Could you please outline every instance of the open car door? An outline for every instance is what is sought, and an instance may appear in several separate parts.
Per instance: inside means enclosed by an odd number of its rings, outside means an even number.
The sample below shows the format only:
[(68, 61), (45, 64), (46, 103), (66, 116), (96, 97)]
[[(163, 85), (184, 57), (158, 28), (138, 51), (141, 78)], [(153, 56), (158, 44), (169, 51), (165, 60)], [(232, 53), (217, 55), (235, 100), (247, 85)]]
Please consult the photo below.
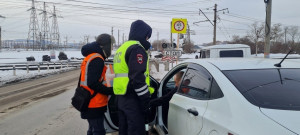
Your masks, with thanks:
[[(187, 67), (188, 63), (182, 63), (173, 68), (172, 70), (167, 73), (160, 83), (160, 85), (158, 91), (158, 97), (161, 97), (171, 91), (175, 89), (175, 83), (174, 78), (175, 74), (176, 74), (181, 71), (185, 72), (185, 71)], [(158, 133), (159, 135), (163, 135), (168, 134), (168, 117), (169, 107), (169, 103), (165, 103), (167, 104), (162, 104), (162, 106), (159, 106), (157, 110), (157, 119), (155, 122), (154, 128)]]
[[(105, 114), (105, 119), (104, 124), (106, 131), (106, 133), (110, 133), (113, 132), (118, 131), (118, 109), (117, 105), (118, 101), (117, 97), (114, 95), (113, 95), (109, 97), (109, 99), (107, 107), (107, 111)], [(108, 66), (107, 75), (107, 80), (108, 84), (112, 86), (114, 74), (112, 66), (112, 62), (107, 62), (106, 65)], [(150, 84), (155, 90), (155, 92), (151, 95), (151, 99), (153, 99), (157, 98), (159, 85), (160, 85), (158, 81), (156, 81), (151, 75), (150, 78)], [(153, 123), (156, 117), (157, 108), (151, 108), (151, 112), (148, 118), (149, 122), (149, 123)]]

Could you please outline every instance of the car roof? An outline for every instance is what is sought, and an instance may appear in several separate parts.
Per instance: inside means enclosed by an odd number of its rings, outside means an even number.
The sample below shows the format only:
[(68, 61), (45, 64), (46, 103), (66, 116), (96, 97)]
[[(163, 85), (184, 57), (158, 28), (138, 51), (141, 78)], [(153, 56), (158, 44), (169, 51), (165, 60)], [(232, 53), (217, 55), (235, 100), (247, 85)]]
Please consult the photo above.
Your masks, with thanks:
[[(189, 62), (196, 63), (201, 65), (206, 64), (211, 64), (215, 66), (221, 70), (233, 70), (252, 69), (262, 69), (279, 68), (273, 65), (278, 63), (283, 59), (277, 59), (257, 58), (208, 58), (206, 59), (191, 59), (183, 61), (184, 62)], [(300, 68), (300, 59), (286, 59), (282, 62), (281, 67), (282, 68)]]
[(208, 46), (201, 49), (231, 49), (246, 48), (251, 48), (247, 45), (243, 44), (223, 44), (219, 45), (216, 45)]

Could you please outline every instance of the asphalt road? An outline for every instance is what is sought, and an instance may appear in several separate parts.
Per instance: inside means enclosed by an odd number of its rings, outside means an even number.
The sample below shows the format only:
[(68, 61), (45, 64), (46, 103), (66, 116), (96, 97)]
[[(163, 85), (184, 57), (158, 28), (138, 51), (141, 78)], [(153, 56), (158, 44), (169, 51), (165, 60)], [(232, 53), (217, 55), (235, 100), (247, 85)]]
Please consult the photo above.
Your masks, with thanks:
[(81, 70), (75, 70), (38, 79), (3, 87), (0, 88), (0, 134), (3, 135), (69, 135), (80, 135), (85, 134), (88, 127), (87, 121), (80, 118), (80, 113), (71, 106), (71, 97), (73, 96), (77, 83), (80, 71)]
[(30, 80), (22, 83), (12, 84), (8, 86), (2, 87), (0, 89), (0, 116), (4, 115), (16, 109), (16, 108), (20, 108), (25, 105), (41, 100), (45, 98), (53, 97), (54, 96), (64, 92), (70, 88), (76, 86), (78, 79), (80, 71), (79, 69), (63, 73), (60, 73), (46, 77), (34, 80)]

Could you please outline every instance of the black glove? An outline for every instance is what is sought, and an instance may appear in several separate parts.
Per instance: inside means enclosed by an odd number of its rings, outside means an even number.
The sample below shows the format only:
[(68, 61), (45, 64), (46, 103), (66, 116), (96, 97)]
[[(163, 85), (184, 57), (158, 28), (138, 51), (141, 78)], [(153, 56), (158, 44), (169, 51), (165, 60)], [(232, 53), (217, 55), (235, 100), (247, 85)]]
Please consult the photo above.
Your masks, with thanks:
[(142, 101), (142, 105), (141, 103), (142, 107), (143, 110), (142, 110), (144, 114), (145, 122), (146, 123), (148, 123), (148, 118), (150, 114), (150, 111), (149, 100), (145, 100), (147, 101)]
[(149, 99), (142, 101), (142, 108), (144, 113), (146, 114), (148, 111), (150, 107), (149, 103)]
[(145, 124), (146, 124), (150, 122), (149, 118), (151, 113), (151, 109), (149, 108), (144, 110), (144, 114)]
[(115, 95), (113, 91), (113, 87), (109, 87), (109, 93), (107, 94), (111, 95)]

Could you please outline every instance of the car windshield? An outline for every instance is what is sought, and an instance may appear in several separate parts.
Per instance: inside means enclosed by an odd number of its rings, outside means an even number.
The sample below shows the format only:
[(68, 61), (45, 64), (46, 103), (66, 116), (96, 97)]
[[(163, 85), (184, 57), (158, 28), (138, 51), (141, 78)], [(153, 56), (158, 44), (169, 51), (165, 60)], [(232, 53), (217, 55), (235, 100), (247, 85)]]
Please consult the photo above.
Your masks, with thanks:
[(259, 69), (257, 70), (237, 70), (223, 71), (223, 72), (242, 94), (248, 101), (255, 105), (259, 107), (274, 109), (291, 110), (300, 110), (300, 97), (299, 99), (300, 91), (300, 69)]

